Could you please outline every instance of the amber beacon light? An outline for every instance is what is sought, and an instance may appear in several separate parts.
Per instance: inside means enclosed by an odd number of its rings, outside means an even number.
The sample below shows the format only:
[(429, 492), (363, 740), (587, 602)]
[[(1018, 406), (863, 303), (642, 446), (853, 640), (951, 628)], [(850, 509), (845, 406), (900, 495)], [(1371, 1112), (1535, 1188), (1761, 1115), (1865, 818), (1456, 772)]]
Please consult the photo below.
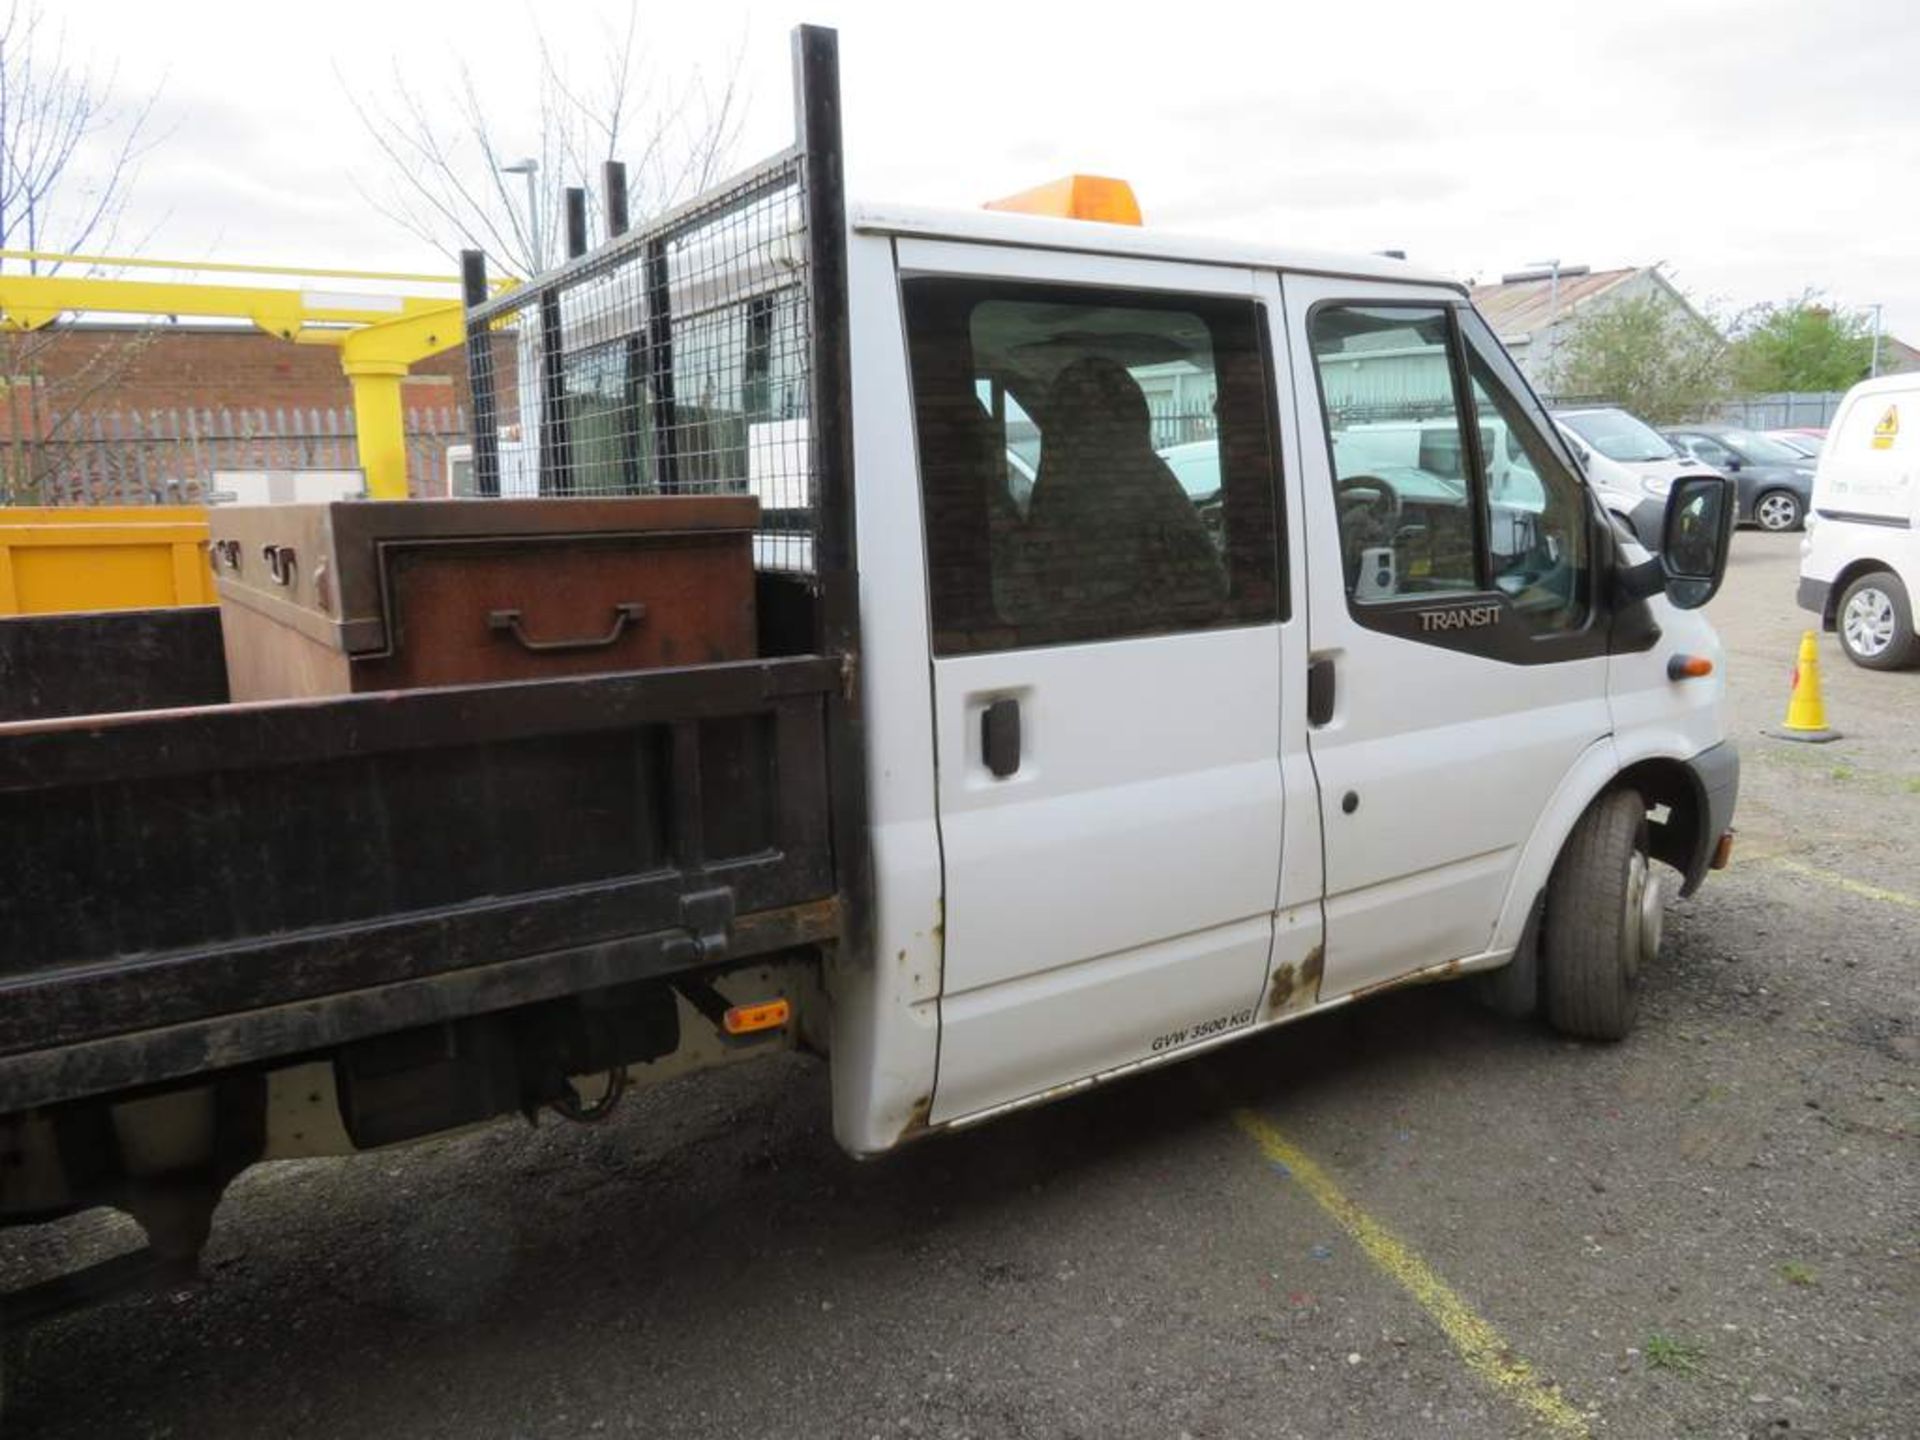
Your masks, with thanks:
[(1137, 226), (1143, 224), (1140, 208), (1131, 186), (1124, 180), (1106, 177), (1075, 174), (987, 203), (984, 208), (1058, 218), (1086, 220)]

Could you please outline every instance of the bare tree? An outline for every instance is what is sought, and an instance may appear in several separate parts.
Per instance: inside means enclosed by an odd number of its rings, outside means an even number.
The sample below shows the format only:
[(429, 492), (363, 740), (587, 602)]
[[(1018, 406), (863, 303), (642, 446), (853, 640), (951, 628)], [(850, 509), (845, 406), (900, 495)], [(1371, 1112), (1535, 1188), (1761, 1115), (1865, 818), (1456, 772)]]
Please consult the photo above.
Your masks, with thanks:
[[(100, 70), (69, 51), (65, 27), (48, 21), (35, 0), (14, 0), (0, 25), (0, 249), (61, 254), (112, 246), (142, 159), (152, 142), (156, 92), (129, 103), (119, 100), (116, 69)], [(56, 325), (39, 331), (7, 331), (3, 347), (7, 433), (3, 501), (36, 498), (48, 482), (49, 455), (101, 391), (117, 382), (151, 336), (137, 331), (112, 344), (71, 345), (68, 332)], [(0, 267), (55, 274), (61, 260), (0, 258)], [(54, 364), (63, 343), (75, 351), (70, 364)]]
[[(537, 134), (515, 135), (497, 97), (484, 93), (464, 58), (446, 88), (429, 96), (415, 87), (395, 62), (388, 100), (375, 101), (347, 91), (371, 139), (390, 163), (385, 186), (365, 194), (370, 204), (451, 258), (462, 248), (480, 248), (496, 273), (530, 275), (557, 262), (562, 253), (562, 188), (581, 185), (588, 193), (590, 231), (599, 229), (601, 165), (609, 159), (626, 163), (633, 213), (663, 208), (709, 185), (729, 162), (741, 122), (737, 55), (715, 82), (696, 67), (670, 83), (647, 56), (636, 3), (621, 28), (605, 27), (599, 65), (583, 76), (535, 29), (529, 73), (534, 110), (523, 122)], [(530, 159), (538, 165), (533, 185), (503, 168)]]

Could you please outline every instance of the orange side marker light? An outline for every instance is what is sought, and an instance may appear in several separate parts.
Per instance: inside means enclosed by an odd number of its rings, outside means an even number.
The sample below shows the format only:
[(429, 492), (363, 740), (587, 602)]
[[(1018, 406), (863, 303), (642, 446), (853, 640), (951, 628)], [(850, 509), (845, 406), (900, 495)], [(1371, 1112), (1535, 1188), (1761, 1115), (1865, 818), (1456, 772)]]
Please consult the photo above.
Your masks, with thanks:
[(1714, 662), (1707, 657), (1681, 654), (1674, 654), (1669, 660), (1667, 667), (1668, 678), (1673, 682), (1691, 678), (1703, 678), (1711, 675), (1714, 671)]
[(780, 1028), (789, 1022), (791, 1011), (790, 1001), (782, 998), (758, 1003), (730, 1007), (724, 1014), (722, 1022), (724, 1031), (731, 1035), (740, 1035)]
[(1710, 865), (1711, 869), (1717, 871), (1726, 869), (1730, 864), (1734, 847), (1735, 832), (1729, 829), (1721, 835), (1716, 845)]

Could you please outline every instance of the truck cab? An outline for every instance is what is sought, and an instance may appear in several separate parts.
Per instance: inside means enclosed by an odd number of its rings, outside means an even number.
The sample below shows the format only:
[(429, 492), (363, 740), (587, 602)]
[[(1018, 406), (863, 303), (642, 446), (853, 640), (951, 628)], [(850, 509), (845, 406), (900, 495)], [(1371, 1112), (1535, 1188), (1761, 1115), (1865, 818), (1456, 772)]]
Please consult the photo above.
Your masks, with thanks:
[[(1393, 260), (1228, 245), (1070, 218), (877, 207), (852, 211), (849, 261), (854, 419), (876, 892), (875, 1001), (852, 1012), (885, 1063), (849, 1067), (836, 1119), (850, 1148), (877, 1151), (918, 1126), (960, 1124), (1405, 982), (1502, 968), (1535, 937), (1556, 859), (1595, 799), (1632, 782), (1662, 821), (1638, 842), (1697, 885), (1731, 814), (1735, 767), (1723, 735), (1718, 678), (1672, 679), (1676, 656), (1716, 671), (1720, 648), (1701, 616), (1619, 584), (1629, 564), (1548, 416), (1457, 284)], [(1208, 446), (1218, 488), (1194, 485), (1190, 456)], [(1191, 400), (1177, 414), (1158, 398), (1171, 374)]]

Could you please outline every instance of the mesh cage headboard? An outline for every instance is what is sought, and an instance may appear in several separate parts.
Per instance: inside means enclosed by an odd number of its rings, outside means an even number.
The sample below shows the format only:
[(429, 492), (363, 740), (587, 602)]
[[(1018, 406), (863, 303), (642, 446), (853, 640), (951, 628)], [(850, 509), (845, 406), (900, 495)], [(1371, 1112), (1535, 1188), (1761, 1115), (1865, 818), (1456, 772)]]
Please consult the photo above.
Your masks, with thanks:
[[(753, 494), (763, 507), (754, 554), (758, 568), (821, 579), (822, 465), (834, 463), (834, 427), (817, 424), (818, 413), (841, 404), (819, 362), (817, 271), (826, 263), (833, 324), (844, 324), (844, 204), (839, 194), (837, 87), (830, 32), (824, 33), (830, 69), (817, 75), (800, 37), (800, 142), (698, 197), (517, 288), (487, 298), (470, 292), (467, 316), (469, 370), (474, 398), (474, 486), (479, 495), (552, 497), (708, 493)], [(832, 110), (830, 154), (808, 121), (823, 104)]]

